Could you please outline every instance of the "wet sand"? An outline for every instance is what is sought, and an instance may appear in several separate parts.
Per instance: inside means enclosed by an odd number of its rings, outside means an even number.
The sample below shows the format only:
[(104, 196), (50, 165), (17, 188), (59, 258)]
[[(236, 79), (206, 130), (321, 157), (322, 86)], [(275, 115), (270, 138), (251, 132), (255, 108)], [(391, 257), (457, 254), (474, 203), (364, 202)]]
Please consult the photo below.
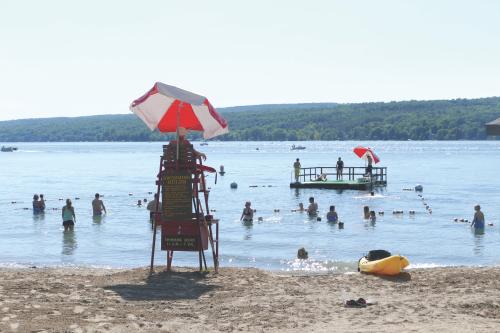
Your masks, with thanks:
[[(253, 269), (224, 268), (218, 273), (201, 274), (189, 269), (178, 269), (170, 273), (160, 272), (148, 278), (148, 269), (116, 270), (81, 268), (56, 268), (0, 269), (0, 332), (230, 332), (235, 331), (268, 332), (500, 332), (500, 268), (458, 268), (415, 269), (393, 279), (355, 273), (347, 274), (308, 275), (276, 273)], [(343, 306), (343, 299), (360, 297), (375, 301), (376, 304), (363, 308), (347, 308)]]

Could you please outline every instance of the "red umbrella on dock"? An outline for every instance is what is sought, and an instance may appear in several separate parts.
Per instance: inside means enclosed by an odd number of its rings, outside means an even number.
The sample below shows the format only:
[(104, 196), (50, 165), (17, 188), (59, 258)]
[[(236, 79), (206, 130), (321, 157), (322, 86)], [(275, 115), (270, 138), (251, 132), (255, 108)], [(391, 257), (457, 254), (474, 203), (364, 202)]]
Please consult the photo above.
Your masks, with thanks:
[(166, 84), (157, 81), (154, 86), (145, 94), (131, 103), (130, 110), (136, 114), (152, 130), (158, 129), (161, 132), (176, 132), (180, 126), (189, 130), (202, 131), (204, 139), (208, 139), (223, 134), (228, 133), (228, 124), (216, 111), (206, 97)]
[(367, 147), (357, 146), (359, 147), (354, 148), (353, 151), (358, 157), (366, 160), (368, 157), (366, 156), (370, 156), (375, 164), (379, 162), (380, 162), (380, 160), (378, 156), (373, 152), (371, 148)]

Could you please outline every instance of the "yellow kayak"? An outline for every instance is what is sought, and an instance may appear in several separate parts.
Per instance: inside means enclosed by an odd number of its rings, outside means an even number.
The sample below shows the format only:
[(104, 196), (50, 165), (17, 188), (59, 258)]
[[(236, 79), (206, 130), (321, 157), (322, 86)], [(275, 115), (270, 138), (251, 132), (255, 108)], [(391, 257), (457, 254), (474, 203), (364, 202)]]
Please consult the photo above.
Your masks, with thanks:
[(409, 262), (407, 258), (403, 256), (397, 255), (393, 255), (386, 258), (370, 261), (365, 257), (361, 258), (358, 265), (361, 272), (377, 274), (382, 275), (397, 275), (401, 273), (401, 270), (408, 266)]

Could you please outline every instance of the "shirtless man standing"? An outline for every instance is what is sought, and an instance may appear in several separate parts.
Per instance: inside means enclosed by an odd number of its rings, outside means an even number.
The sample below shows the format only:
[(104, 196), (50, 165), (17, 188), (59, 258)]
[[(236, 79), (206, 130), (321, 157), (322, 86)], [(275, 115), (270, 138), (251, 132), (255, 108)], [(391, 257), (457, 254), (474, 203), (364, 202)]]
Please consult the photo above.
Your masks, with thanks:
[(103, 211), (106, 213), (106, 209), (104, 205), (102, 200), (99, 199), (100, 195), (97, 193), (95, 194), (95, 198), (92, 202), (93, 214), (95, 216), (101, 216)]

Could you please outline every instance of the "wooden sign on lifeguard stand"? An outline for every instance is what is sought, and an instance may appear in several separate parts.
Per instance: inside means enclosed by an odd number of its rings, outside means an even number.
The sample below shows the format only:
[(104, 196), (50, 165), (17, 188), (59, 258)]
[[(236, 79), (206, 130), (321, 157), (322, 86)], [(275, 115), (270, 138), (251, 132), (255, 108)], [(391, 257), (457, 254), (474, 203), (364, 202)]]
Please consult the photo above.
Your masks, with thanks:
[[(153, 269), (156, 237), (156, 226), (161, 226), (161, 250), (167, 251), (167, 270), (171, 269), (174, 251), (188, 251), (199, 252), (199, 265), (200, 271), (207, 268), (204, 250), (208, 250), (208, 243), (211, 247), (215, 271), (218, 272), (218, 240), (219, 228), (218, 221), (209, 214), (208, 198), (209, 192), (206, 186), (205, 172), (215, 172), (215, 169), (203, 165), (201, 159), (197, 157), (195, 151), (189, 142), (181, 139), (178, 146), (177, 141), (173, 141), (163, 147), (163, 155), (160, 161), (160, 169), (157, 180), (157, 189), (158, 197), (162, 193), (162, 207), (157, 203), (154, 221), (155, 224), (151, 260), (151, 273)], [(215, 225), (215, 234), (212, 230), (212, 225)]]

